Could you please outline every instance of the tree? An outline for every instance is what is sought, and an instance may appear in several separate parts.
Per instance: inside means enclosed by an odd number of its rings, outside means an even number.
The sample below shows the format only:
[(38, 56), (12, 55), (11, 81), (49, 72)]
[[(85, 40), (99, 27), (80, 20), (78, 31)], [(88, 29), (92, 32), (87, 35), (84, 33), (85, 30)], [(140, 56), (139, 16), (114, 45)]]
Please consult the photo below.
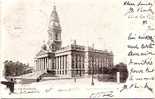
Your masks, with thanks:
[(128, 74), (127, 65), (123, 63), (120, 63), (115, 65), (116, 72), (120, 72), (121, 82), (125, 82), (128, 77)]
[(107, 67), (103, 67), (102, 70), (102, 74), (108, 74), (109, 70)]
[(32, 68), (29, 67), (29, 65), (24, 64), (18, 61), (15, 62), (7, 60), (4, 62), (4, 75), (7, 76), (17, 76), (28, 73), (32, 72)]

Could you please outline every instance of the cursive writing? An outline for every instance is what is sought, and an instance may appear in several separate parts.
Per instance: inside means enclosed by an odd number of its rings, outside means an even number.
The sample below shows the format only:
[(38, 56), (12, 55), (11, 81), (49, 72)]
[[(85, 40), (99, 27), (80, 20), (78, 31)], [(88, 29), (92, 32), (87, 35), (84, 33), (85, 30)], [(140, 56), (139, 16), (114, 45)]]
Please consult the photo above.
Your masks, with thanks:
[(105, 92), (101, 92), (91, 93), (90, 98), (100, 98), (109, 97), (113, 97), (114, 95), (113, 96), (113, 91), (109, 91)]
[(148, 57), (148, 58), (143, 59), (139, 61), (137, 60), (130, 59), (129, 64), (130, 65), (153, 65), (153, 63), (152, 58)]
[(149, 86), (147, 82), (145, 84), (141, 85), (140, 85), (137, 83), (136, 83), (129, 85), (124, 85), (122, 89), (119, 91), (121, 92), (127, 89), (136, 88), (142, 88), (147, 89), (152, 92), (153, 92), (153, 88)]
[(18, 88), (17, 90), (21, 91), (18, 93), (20, 94), (24, 94), (35, 93), (39, 93), (39, 91), (35, 88)]

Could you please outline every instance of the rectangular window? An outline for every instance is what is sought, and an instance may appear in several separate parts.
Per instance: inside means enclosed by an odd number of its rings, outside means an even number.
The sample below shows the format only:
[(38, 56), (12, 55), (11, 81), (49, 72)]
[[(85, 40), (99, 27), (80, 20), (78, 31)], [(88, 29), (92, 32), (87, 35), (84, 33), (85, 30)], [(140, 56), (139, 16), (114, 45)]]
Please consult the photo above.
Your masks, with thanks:
[(63, 68), (62, 73), (64, 76), (64, 70)]
[(66, 68), (65, 66), (66, 70), (66, 75), (67, 73), (67, 55), (64, 57), (66, 58), (65, 60), (65, 64)]
[(58, 40), (58, 34), (56, 33), (55, 35), (55, 39)]

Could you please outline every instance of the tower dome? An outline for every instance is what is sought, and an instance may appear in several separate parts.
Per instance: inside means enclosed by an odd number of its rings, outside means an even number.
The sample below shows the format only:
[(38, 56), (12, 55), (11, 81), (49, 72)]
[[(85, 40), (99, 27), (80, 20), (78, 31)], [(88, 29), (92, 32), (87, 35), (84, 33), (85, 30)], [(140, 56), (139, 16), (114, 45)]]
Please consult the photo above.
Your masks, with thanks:
[(42, 50), (47, 50), (47, 44), (46, 46), (45, 41), (43, 41), (42, 47), (41, 45)]

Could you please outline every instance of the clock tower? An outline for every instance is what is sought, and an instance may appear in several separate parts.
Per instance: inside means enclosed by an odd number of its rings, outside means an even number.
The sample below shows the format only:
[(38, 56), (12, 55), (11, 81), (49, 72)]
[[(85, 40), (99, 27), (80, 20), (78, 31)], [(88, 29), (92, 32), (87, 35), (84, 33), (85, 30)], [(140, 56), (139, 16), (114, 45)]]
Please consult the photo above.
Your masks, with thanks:
[(56, 10), (56, 6), (54, 4), (53, 9), (53, 10), (50, 16), (48, 30), (48, 45), (50, 50), (53, 51), (59, 50), (61, 47), (61, 42), (62, 44), (61, 37), (61, 28), (58, 15)]

